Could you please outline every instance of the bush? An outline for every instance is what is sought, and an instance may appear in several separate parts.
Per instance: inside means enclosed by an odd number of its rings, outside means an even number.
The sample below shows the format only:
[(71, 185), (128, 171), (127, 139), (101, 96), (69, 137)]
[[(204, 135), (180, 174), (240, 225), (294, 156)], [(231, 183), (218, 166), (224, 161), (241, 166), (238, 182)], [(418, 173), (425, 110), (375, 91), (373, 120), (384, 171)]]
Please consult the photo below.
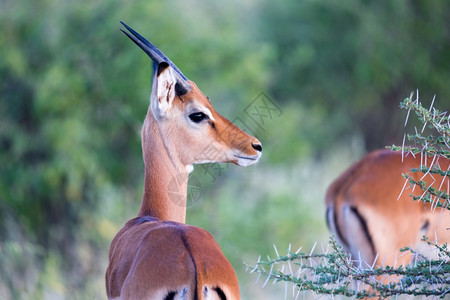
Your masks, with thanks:
[[(423, 237), (423, 241), (436, 249), (438, 254), (436, 259), (428, 259), (408, 247), (401, 249), (402, 252), (410, 251), (416, 259), (409, 265), (396, 267), (390, 266), (374, 267), (358, 259), (353, 258), (331, 237), (326, 251), (318, 254), (313, 254), (313, 250), (309, 253), (287, 251), (287, 255), (280, 255), (275, 247), (276, 258), (272, 259), (268, 256), (266, 260), (259, 259), (254, 267), (248, 266), (248, 270), (252, 273), (258, 273), (266, 278), (264, 285), (270, 280), (277, 282), (293, 283), (293, 294), (296, 298), (302, 291), (309, 291), (315, 294), (328, 295), (341, 295), (359, 298), (370, 297), (377, 297), (382, 298), (401, 295), (428, 296), (435, 296), (443, 298), (450, 293), (450, 252), (446, 244), (440, 245)], [(408, 110), (406, 124), (411, 111), (415, 112), (423, 126), (420, 132), (416, 130), (414, 134), (406, 135), (402, 146), (396, 146), (388, 147), (396, 151), (408, 152), (428, 157), (450, 159), (450, 121), (448, 112), (441, 112), (433, 107), (434, 99), (430, 109), (425, 109), (419, 101), (418, 92), (416, 99), (412, 99), (413, 94), (401, 103), (400, 107)], [(432, 207), (442, 207), (450, 210), (449, 196), (448, 192), (438, 189), (423, 181), (418, 181), (408, 174), (403, 174), (412, 186), (417, 186), (425, 191), (421, 196), (412, 196), (413, 200), (431, 203)], [(432, 168), (421, 167), (410, 171), (437, 174), (450, 177), (450, 170), (442, 170), (435, 164)], [(400, 276), (401, 280), (381, 283), (376, 278), (381, 275)], [(435, 133), (426, 135), (426, 127)], [(405, 146), (406, 136), (411, 146)]]

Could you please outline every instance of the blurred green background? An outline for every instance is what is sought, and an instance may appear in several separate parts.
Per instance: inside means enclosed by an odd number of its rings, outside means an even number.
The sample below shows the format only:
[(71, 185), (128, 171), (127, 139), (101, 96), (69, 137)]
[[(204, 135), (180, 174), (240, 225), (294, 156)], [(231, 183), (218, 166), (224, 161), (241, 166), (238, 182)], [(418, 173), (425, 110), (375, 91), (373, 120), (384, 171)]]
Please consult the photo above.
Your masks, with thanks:
[[(292, 243), (293, 250), (301, 246), (308, 252), (315, 241), (326, 243), (328, 236), (324, 215), (324, 195), (328, 184), (342, 171), (366, 152), (402, 141), (405, 113), (398, 108), (399, 102), (418, 88), (425, 106), (437, 94), (436, 106), (444, 111), (450, 109), (450, 4), (446, 1), (372, 1), (354, 0), (332, 1), (317, 0), (181, 1), (112, 1), (0, 0), (0, 299), (105, 299), (104, 274), (107, 264), (109, 244), (122, 225), (137, 213), (142, 195), (143, 168), (139, 132), (148, 107), (152, 66), (147, 56), (119, 31), (119, 20), (124, 21), (160, 47), (190, 79), (195, 81), (219, 112), (257, 136), (263, 142), (263, 157), (258, 165), (247, 168), (233, 166), (197, 166), (193, 174), (200, 181), (201, 195), (187, 208), (187, 223), (202, 226), (212, 233), (237, 271), (244, 299), (278, 299), (284, 297), (284, 287), (269, 285), (262, 290), (262, 280), (255, 284), (256, 276), (246, 273), (243, 261), (253, 265), (259, 255), (274, 255), (273, 244), (282, 252)], [(250, 113), (262, 99), (277, 109), (259, 119)]]

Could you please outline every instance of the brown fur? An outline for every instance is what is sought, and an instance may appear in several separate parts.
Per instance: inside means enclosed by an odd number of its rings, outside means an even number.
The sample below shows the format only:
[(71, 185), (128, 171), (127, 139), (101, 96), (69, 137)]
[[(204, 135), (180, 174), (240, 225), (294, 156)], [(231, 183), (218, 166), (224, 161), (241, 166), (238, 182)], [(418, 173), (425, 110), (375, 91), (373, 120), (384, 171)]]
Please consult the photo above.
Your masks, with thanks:
[[(214, 110), (208, 98), (204, 96), (193, 82), (189, 82), (191, 89), (182, 96), (175, 95), (175, 79), (171, 74), (172, 70), (168, 67), (160, 73), (154, 81), (150, 106), (142, 130), (142, 147), (145, 166), (145, 178), (144, 193), (138, 217), (129, 221), (120, 231), (113, 240), (110, 247), (109, 264), (106, 274), (106, 286), (108, 298), (131, 299), (182, 299), (207, 299), (240, 299), (239, 285), (234, 270), (211, 235), (203, 229), (193, 226), (185, 225), (187, 186), (189, 165), (206, 161), (229, 162), (246, 166), (256, 162), (260, 156), (260, 151), (255, 150), (255, 144), (260, 147), (259, 140), (248, 135)], [(209, 120), (196, 125), (189, 120), (189, 114), (197, 111), (203, 111), (210, 115)]]
[[(107, 280), (108, 298), (122, 297), (124, 299), (161, 299), (171, 292), (176, 292), (178, 297), (183, 293), (183, 289), (186, 288), (186, 299), (204, 299), (204, 289), (208, 288), (210, 293), (214, 293), (214, 288), (220, 287), (229, 299), (239, 299), (239, 288), (236, 276), (231, 265), (222, 253), (219, 246), (208, 232), (200, 228), (175, 222), (154, 220), (140, 223), (141, 218), (138, 217), (129, 221), (115, 237), (110, 249), (110, 266), (119, 266), (108, 268), (106, 276), (112, 280)], [(164, 292), (161, 298), (161, 288)]]
[[(387, 150), (381, 150), (370, 153), (352, 166), (331, 184), (326, 194), (327, 218), (330, 228), (353, 258), (358, 259), (359, 255), (369, 264), (373, 263), (378, 252), (375, 264), (379, 266), (386, 265), (392, 266), (402, 264), (408, 264), (413, 256), (409, 254), (401, 254), (399, 249), (406, 246), (411, 246), (420, 251), (420, 239), (425, 234), (433, 241), (437, 235), (439, 243), (450, 242), (450, 214), (448, 210), (439, 208), (432, 211), (430, 205), (413, 201), (410, 196), (412, 189), (406, 189), (402, 192), (406, 181), (401, 174), (406, 173), (412, 174), (411, 169), (420, 167), (420, 155), (414, 157), (410, 154), (405, 157), (403, 163), (401, 153)], [(423, 180), (431, 184), (435, 179), (434, 187), (439, 187), (444, 180), (443, 190), (446, 190), (449, 179), (434, 175), (427, 175)], [(447, 170), (449, 166), (449, 160), (440, 158), (438, 162), (442, 170)], [(412, 173), (416, 180), (420, 179), (423, 173)], [(420, 195), (424, 192), (416, 187), (413, 194)], [(433, 159), (428, 158), (428, 167)]]

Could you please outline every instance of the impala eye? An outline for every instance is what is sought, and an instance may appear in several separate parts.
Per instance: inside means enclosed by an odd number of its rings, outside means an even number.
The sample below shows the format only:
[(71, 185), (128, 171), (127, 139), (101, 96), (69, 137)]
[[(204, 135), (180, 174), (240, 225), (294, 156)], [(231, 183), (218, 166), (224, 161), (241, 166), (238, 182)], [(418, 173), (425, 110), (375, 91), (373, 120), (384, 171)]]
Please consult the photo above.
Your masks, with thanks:
[(197, 112), (189, 115), (190, 120), (194, 122), (195, 123), (199, 123), (203, 121), (204, 119), (208, 118), (208, 116), (202, 112)]

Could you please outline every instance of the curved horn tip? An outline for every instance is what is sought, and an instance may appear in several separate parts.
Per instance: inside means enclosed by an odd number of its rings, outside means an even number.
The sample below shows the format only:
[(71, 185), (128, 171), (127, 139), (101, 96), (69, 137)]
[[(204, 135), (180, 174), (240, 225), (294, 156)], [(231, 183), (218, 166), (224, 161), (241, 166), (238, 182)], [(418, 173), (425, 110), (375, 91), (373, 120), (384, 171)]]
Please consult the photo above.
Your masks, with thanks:
[(182, 87), (188, 91), (191, 88), (187, 78), (178, 68), (168, 57), (164, 55), (164, 53), (153, 44), (146, 39), (122, 21), (119, 22), (131, 33), (126, 32), (124, 29), (119, 29), (125, 34), (137, 45), (145, 52), (150, 56), (154, 63), (154, 69), (158, 71), (159, 75), (159, 65), (163, 63), (170, 65), (175, 72), (179, 83)]

